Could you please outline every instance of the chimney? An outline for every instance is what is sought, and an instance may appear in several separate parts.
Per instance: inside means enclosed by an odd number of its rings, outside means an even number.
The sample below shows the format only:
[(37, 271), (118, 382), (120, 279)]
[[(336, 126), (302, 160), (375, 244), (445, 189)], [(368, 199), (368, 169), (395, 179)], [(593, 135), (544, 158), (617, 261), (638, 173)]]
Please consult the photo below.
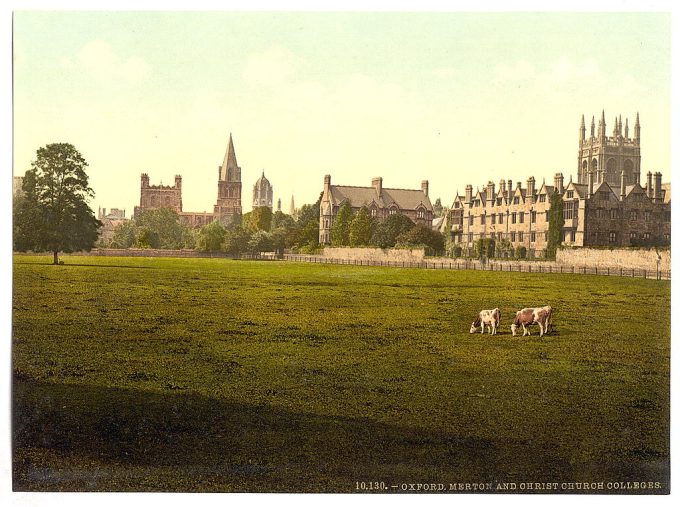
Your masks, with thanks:
[(535, 191), (535, 179), (532, 175), (527, 181), (527, 196), (533, 203)]
[(518, 180), (517, 185), (516, 189), (521, 191), (521, 181), (519, 181)]
[(652, 174), (650, 170), (647, 174), (647, 181), (646, 192), (647, 196), (651, 199), (653, 197), (652, 190)]
[(512, 195), (513, 189), (513, 183), (511, 179), (508, 179), (508, 188), (507, 192), (508, 192), (507, 196), (508, 200), (510, 200)]
[(378, 197), (380, 197), (382, 192), (382, 177), (377, 177), (372, 179), (372, 185), (376, 190)]
[(141, 184), (142, 188), (148, 188), (149, 186), (149, 177), (147, 173), (142, 173), (141, 176)]
[(504, 179), (501, 179), (499, 182), (499, 194), (504, 197), (505, 197), (506, 187), (506, 183)]
[(588, 198), (592, 198), (593, 194), (594, 184), (594, 173), (591, 169), (588, 173)]
[(654, 175), (653, 193), (653, 197), (655, 202), (660, 202), (661, 200), (661, 184), (662, 176), (661, 172), (655, 172)]
[(465, 202), (468, 203), (472, 202), (472, 185), (468, 184), (465, 188)]
[(564, 191), (563, 182), (564, 180), (563, 175), (561, 172), (555, 174), (554, 181), (555, 190), (558, 194), (562, 194)]
[(182, 178), (181, 175), (175, 175), (175, 188), (180, 189), (181, 189)]
[(490, 181), (489, 181), (487, 185), (487, 190), (486, 199), (489, 201), (494, 200), (495, 186), (494, 182)]
[(429, 196), (429, 184), (428, 180), (422, 180), (421, 184), (421, 188), (425, 196)]
[[(331, 181), (331, 175), (325, 175), (324, 178), (324, 195), (328, 195), (330, 191)], [(292, 208), (293, 204), (291, 204)]]

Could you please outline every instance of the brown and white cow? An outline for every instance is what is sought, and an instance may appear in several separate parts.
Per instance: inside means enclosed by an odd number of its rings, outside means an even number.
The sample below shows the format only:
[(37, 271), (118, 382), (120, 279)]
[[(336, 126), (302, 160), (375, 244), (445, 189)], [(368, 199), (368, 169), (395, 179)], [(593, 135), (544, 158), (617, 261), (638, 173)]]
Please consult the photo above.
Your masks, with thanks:
[(523, 336), (530, 335), (530, 333), (527, 327), (533, 324), (538, 324), (541, 338), (552, 326), (552, 308), (548, 306), (537, 308), (525, 308), (517, 312), (514, 320), (511, 326), (512, 335), (515, 336), (518, 329), (521, 326), (523, 330)]
[(484, 328), (487, 324), (490, 334), (495, 335), (497, 332), (497, 328), (500, 324), (501, 314), (499, 308), (495, 308), (492, 310), (484, 310), (480, 311), (478, 316), (474, 322), (473, 320), (470, 330), (471, 334), (476, 332), (477, 328), (481, 327), (481, 333), (484, 334)]

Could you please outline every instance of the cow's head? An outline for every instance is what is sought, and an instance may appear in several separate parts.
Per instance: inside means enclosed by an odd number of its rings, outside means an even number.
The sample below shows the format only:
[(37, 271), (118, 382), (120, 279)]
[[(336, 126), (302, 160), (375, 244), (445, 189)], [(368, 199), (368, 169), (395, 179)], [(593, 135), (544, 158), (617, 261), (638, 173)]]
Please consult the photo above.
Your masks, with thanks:
[(472, 334), (476, 332), (477, 328), (481, 326), (481, 320), (482, 319), (478, 318), (476, 320), (472, 322), (470, 330), (470, 334)]
[(514, 318), (514, 320), (510, 327), (513, 336), (516, 336), (516, 332), (519, 326), (520, 322), (520, 320), (518, 316)]

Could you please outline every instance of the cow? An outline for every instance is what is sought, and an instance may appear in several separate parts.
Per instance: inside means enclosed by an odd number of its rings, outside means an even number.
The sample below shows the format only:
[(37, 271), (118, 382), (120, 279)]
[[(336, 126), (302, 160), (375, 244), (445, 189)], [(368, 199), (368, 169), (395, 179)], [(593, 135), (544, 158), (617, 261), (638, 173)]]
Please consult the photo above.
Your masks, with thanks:
[(543, 306), (545, 307), (531, 308), (525, 308), (516, 312), (516, 316), (511, 326), (511, 331), (513, 336), (516, 336), (516, 332), (521, 325), (523, 332), (523, 336), (530, 335), (530, 331), (526, 328), (533, 324), (538, 324), (541, 338), (550, 329), (552, 329), (552, 315), (553, 309), (549, 306)]
[(491, 310), (484, 310), (480, 311), (477, 318), (472, 323), (470, 330), (470, 334), (475, 333), (477, 329), (481, 326), (481, 333), (484, 334), (484, 328), (486, 324), (489, 329), (489, 333), (493, 335), (497, 334), (497, 327), (499, 326), (501, 318), (501, 313), (498, 307)]

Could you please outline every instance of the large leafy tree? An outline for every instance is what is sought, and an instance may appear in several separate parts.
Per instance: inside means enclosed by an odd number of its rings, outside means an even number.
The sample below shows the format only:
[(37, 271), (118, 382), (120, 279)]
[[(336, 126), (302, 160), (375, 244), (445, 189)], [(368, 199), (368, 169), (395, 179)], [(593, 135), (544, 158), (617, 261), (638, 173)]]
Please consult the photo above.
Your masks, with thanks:
[(93, 247), (98, 237), (102, 224), (94, 215), (88, 204), (88, 200), (94, 197), (94, 191), (90, 187), (85, 169), (89, 165), (73, 145), (66, 143), (54, 143), (38, 149), (36, 159), (26, 173), (23, 182), (23, 195), (15, 210), (14, 225), (14, 248), (20, 251), (31, 250), (41, 252), (53, 252), (54, 265), (59, 263), (58, 252), (88, 251)]
[(405, 215), (398, 213), (394, 213), (378, 224), (376, 226), (371, 239), (371, 243), (381, 248), (389, 248), (395, 246), (398, 236), (411, 230), (415, 224)]
[(349, 227), (349, 243), (351, 247), (368, 245), (370, 241), (372, 232), (372, 222), (366, 207), (362, 207), (357, 213), (352, 220)]
[(214, 221), (204, 226), (198, 231), (196, 242), (196, 250), (204, 252), (216, 252), (223, 251), (225, 247), (227, 232), (226, 230), (219, 221)]
[(271, 208), (264, 206), (254, 208), (252, 211), (243, 215), (243, 226), (248, 232), (253, 233), (260, 231), (270, 231), (272, 222), (272, 212)]
[(145, 228), (158, 237), (158, 246), (151, 246), (152, 248), (171, 249), (180, 249), (186, 246), (188, 236), (190, 236), (188, 227), (182, 224), (179, 219), (177, 212), (170, 208), (159, 208), (157, 209), (147, 210), (140, 214), (136, 219), (136, 225), (141, 228)]
[(437, 231), (434, 231), (430, 228), (419, 223), (407, 232), (402, 234), (397, 238), (397, 242), (401, 244), (410, 246), (423, 245), (429, 248), (432, 253), (439, 254), (444, 251), (445, 240), (443, 235)]
[(557, 192), (554, 192), (550, 197), (550, 206), (548, 218), (549, 222), (548, 227), (548, 240), (546, 250), (546, 258), (555, 260), (557, 249), (562, 243), (562, 231), (564, 224), (564, 217), (563, 213), (564, 207), (564, 202), (561, 195)]
[(340, 207), (331, 227), (331, 244), (334, 246), (346, 246), (350, 244), (350, 226), (353, 216), (351, 205), (350, 201), (345, 201), (345, 203)]

